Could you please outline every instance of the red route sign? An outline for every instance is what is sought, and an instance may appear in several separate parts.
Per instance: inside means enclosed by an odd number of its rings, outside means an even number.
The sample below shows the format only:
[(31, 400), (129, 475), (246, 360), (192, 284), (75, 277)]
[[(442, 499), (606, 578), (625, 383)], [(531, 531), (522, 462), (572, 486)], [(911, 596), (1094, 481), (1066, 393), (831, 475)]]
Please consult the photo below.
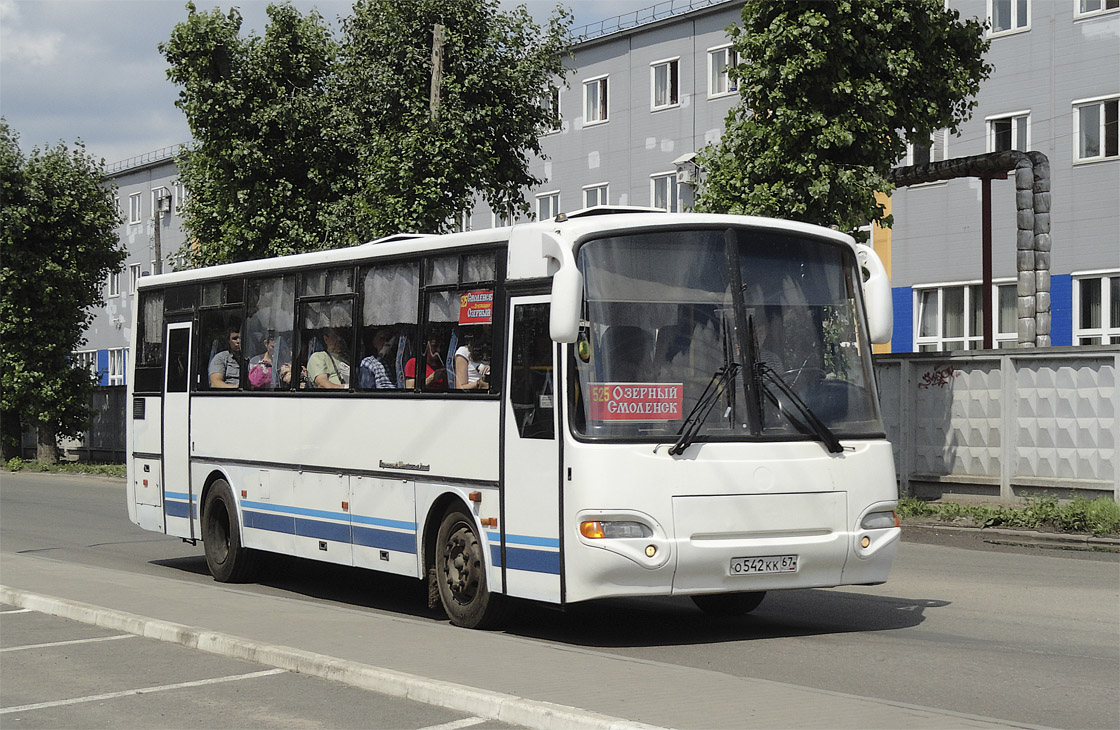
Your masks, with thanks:
[(491, 324), (493, 316), (493, 290), (473, 290), (460, 294), (460, 302), (459, 325)]
[(682, 419), (683, 383), (591, 383), (590, 415), (592, 419), (603, 421), (666, 421)]

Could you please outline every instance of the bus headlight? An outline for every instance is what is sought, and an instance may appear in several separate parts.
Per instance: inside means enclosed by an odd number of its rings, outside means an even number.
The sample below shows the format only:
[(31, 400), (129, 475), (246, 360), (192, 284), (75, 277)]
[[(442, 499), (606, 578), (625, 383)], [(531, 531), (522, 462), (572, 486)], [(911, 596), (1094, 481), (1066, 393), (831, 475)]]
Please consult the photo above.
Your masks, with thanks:
[(580, 524), (580, 532), (585, 537), (591, 539), (647, 538), (653, 535), (652, 529), (648, 526), (634, 521), (585, 521)]
[(873, 529), (882, 529), (895, 527), (899, 527), (900, 523), (895, 512), (872, 512), (863, 517), (861, 524), (861, 528), (866, 530)]

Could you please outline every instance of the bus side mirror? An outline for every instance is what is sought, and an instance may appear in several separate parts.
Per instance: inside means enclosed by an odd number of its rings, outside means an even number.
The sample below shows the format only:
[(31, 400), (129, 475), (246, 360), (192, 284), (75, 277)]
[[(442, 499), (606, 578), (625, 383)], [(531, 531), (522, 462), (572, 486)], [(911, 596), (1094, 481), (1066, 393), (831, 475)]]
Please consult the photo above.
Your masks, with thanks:
[(863, 244), (856, 244), (856, 253), (859, 266), (867, 316), (870, 341), (875, 344), (884, 344), (890, 341), (893, 333), (893, 303), (889, 279), (881, 260), (872, 248)]
[(542, 239), (542, 256), (548, 260), (548, 269), (553, 278), (552, 287), (552, 299), (550, 313), (550, 336), (553, 341), (560, 343), (574, 343), (578, 340), (583, 289), (583, 278), (576, 265), (571, 248), (558, 237), (551, 233), (544, 233)]

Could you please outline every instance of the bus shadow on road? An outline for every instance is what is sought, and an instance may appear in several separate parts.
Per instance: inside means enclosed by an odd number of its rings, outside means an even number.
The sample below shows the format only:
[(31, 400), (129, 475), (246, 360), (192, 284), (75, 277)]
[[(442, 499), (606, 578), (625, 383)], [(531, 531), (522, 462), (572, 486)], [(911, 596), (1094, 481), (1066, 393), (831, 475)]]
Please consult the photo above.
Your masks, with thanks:
[[(515, 610), (500, 630), (512, 635), (589, 647), (632, 647), (697, 644), (904, 629), (922, 624), (927, 610), (949, 606), (949, 601), (885, 596), (859, 590), (831, 589), (805, 589), (770, 592), (756, 611), (739, 617), (716, 617), (703, 613), (686, 597), (604, 599), (560, 608), (527, 601), (513, 601)], [(447, 621), (441, 609), (428, 609), (426, 585), (415, 579), (287, 556), (269, 555), (256, 582), (270, 593), (309, 598), (430, 620)], [(205, 559), (199, 556), (152, 561), (164, 567), (208, 577)]]
[(575, 645), (597, 647), (634, 647), (684, 645), (860, 632), (897, 630), (915, 626), (923, 622), (925, 610), (949, 606), (949, 601), (881, 596), (835, 589), (803, 589), (768, 593), (762, 604), (750, 614), (734, 617), (718, 617), (703, 613), (687, 598), (656, 598), (612, 599), (571, 606), (562, 612), (534, 605), (523, 605), (507, 627), (509, 633)]
[[(267, 554), (262, 561), (259, 573), (251, 584), (270, 589), (266, 593), (301, 596), (311, 599), (333, 602), (423, 618), (445, 618), (441, 609), (428, 609), (426, 586), (417, 579), (277, 554)], [(153, 564), (192, 574), (209, 577), (210, 573), (203, 556), (152, 561)]]

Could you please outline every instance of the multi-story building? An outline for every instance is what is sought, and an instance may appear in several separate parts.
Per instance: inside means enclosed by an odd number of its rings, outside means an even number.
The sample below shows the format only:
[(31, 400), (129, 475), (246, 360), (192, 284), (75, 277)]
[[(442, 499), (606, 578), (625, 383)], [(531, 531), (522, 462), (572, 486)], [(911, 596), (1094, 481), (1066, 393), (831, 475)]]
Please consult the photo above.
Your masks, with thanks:
[[(174, 157), (177, 147), (169, 147), (108, 166), (106, 183), (116, 186), (117, 200), (122, 221), (117, 232), (128, 253), (121, 271), (110, 275), (104, 283), (105, 305), (94, 309), (92, 321), (86, 331), (83, 349), (75, 353), (75, 359), (97, 373), (101, 385), (126, 385), (130, 337), (136, 314), (136, 284), (140, 278), (158, 272), (160, 266), (166, 267), (168, 257), (180, 249), (185, 239), (179, 211), (187, 193), (179, 182)], [(157, 256), (157, 245), (162, 254)]]
[[(1052, 193), (1050, 283), (1052, 345), (1120, 344), (1120, 161), (1117, 114), (1120, 88), (1120, 0), (948, 0), (964, 16), (988, 21), (993, 73), (980, 89), (976, 111), (959, 136), (936, 133), (929, 147), (913, 151), (899, 165), (979, 155), (1010, 149), (1042, 151), (1049, 159)], [(725, 69), (738, 62), (725, 28), (739, 21), (742, 0), (675, 0), (576, 30), (585, 38), (574, 46), (568, 85), (552, 100), (558, 111), (557, 127), (540, 139), (546, 159), (534, 161), (533, 173), (547, 182), (529, 193), (536, 218), (596, 205), (633, 205), (688, 210), (699, 178), (692, 156), (722, 134), (725, 116), (740, 98)], [(978, 349), (982, 344), (980, 180), (965, 178), (896, 189), (889, 202), (896, 223), (891, 231), (874, 230), (874, 243), (890, 267), (896, 303), (893, 352)], [(97, 312), (79, 357), (97, 369), (104, 384), (125, 382), (128, 340), (134, 317), (134, 281), (154, 269), (155, 207), (162, 198), (171, 209), (159, 217), (163, 257), (179, 249), (184, 240), (178, 208), (184, 197), (170, 148), (116, 164), (109, 170), (125, 217), (120, 234), (130, 253), (123, 272), (106, 281), (106, 306)], [(993, 181), (993, 339), (998, 348), (1015, 345), (1016, 241), (1015, 186), (1012, 179)], [(464, 226), (478, 228), (508, 224), (507, 216), (480, 206), (464, 217)]]
[[(988, 20), (991, 45), (987, 58), (995, 69), (978, 94), (978, 108), (959, 136), (935, 134), (928, 149), (913, 151), (899, 165), (977, 155), (1011, 149), (1041, 151), (1049, 158), (1052, 190), (1050, 282), (1053, 345), (1120, 343), (1120, 158), (1117, 151), (1117, 108), (1120, 92), (1120, 2), (1112, 0), (948, 0), (961, 16)], [(690, 156), (721, 135), (726, 113), (740, 99), (725, 70), (737, 60), (725, 29), (739, 20), (742, 1), (670, 3), (685, 12), (654, 17), (666, 4), (591, 27), (591, 36), (575, 45), (569, 85), (554, 99), (561, 117), (556, 129), (541, 139), (546, 159), (536, 161), (534, 173), (547, 181), (531, 194), (537, 218), (598, 204), (651, 206), (673, 210), (687, 209), (698, 177)], [(975, 349), (982, 346), (980, 180), (965, 178), (897, 189), (890, 200), (895, 222), (892, 231), (874, 231), (875, 246), (890, 265), (896, 305), (892, 352)], [(992, 182), (994, 341), (999, 348), (1016, 345), (1016, 192), (1013, 178)], [(467, 222), (477, 228), (502, 223), (501, 215), (477, 208)]]

